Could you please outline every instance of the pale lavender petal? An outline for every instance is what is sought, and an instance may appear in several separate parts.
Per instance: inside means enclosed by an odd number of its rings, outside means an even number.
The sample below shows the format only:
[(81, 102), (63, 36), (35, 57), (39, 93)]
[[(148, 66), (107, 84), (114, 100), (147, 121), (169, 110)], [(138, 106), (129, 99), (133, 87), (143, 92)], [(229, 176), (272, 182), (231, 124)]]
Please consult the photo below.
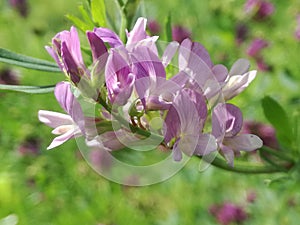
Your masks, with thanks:
[(111, 29), (103, 28), (95, 28), (94, 30), (95, 34), (103, 40), (103, 42), (105, 42), (107, 43), (113, 48), (120, 46), (124, 45), (123, 44), (121, 40), (116, 33), (110, 30)]
[(220, 148), (226, 160), (231, 167), (233, 167), (234, 163), (234, 152), (231, 148), (224, 145), (221, 145)]
[(134, 81), (134, 77), (132, 77), (131, 72), (130, 64), (128, 59), (127, 52), (125, 49), (111, 49), (111, 53), (108, 58), (107, 63), (105, 70), (105, 76), (109, 99), (113, 102), (117, 94), (123, 89), (128, 87)]
[(132, 93), (133, 89), (133, 87), (135, 79), (134, 80), (135, 76), (131, 73), (129, 73), (126, 81), (124, 82), (123, 87), (118, 88), (118, 90), (115, 89), (115, 98), (113, 99), (113, 103), (115, 103), (119, 105), (125, 105), (130, 97)]
[(225, 100), (229, 100), (231, 99), (240, 93), (247, 87), (248, 87), (251, 82), (253, 81), (256, 76), (256, 72), (258, 71), (251, 71), (247, 73), (242, 75), (236, 75), (229, 77), (229, 78), (226, 82), (225, 86), (223, 88), (223, 96)]
[(161, 99), (160, 96), (151, 96), (147, 99), (147, 103), (146, 106), (147, 110), (168, 110), (170, 108), (171, 104), (171, 102), (167, 102)]
[(210, 58), (210, 56), (208, 52), (204, 46), (197, 42), (193, 42), (192, 45), (192, 49), (191, 49), (194, 54), (195, 54), (200, 58), (206, 63), (208, 67), (212, 68), (213, 66), (213, 64)]
[(136, 23), (133, 28), (128, 34), (127, 32), (127, 45), (135, 44), (136, 43), (146, 38), (147, 38), (146, 27), (147, 23), (147, 19), (140, 17), (136, 22)]
[(174, 41), (169, 44), (168, 45), (165, 50), (162, 57), (162, 62), (164, 66), (164, 67), (168, 66), (170, 62), (174, 56), (177, 51), (179, 47), (179, 43)]
[(186, 39), (182, 43), (179, 49), (179, 55), (178, 59), (179, 63), (179, 69), (184, 72), (188, 74), (190, 78), (194, 79), (201, 88), (203, 88), (207, 80), (214, 76), (211, 69), (212, 65), (210, 62), (210, 59), (206, 56), (206, 52), (198, 50), (201, 49), (200, 44), (193, 44), (190, 40)]
[(222, 141), (224, 136), (225, 136), (226, 126), (226, 121), (225, 117), (227, 113), (225, 105), (226, 104), (220, 103), (214, 107), (212, 114), (212, 133), (217, 140), (218, 142)]
[(81, 53), (80, 42), (77, 30), (76, 29), (73, 25), (70, 30), (70, 34), (71, 42), (66, 44), (68, 45), (68, 47), (71, 52), (71, 53), (75, 60), (78, 65), (83, 65), (83, 59)]
[(165, 78), (166, 74), (165, 69), (161, 61), (155, 53), (153, 52), (148, 48), (144, 46), (138, 46), (138, 47), (134, 49), (132, 56), (133, 63), (134, 67), (134, 72), (137, 78), (138, 79), (144, 77), (151, 77), (155, 79), (157, 78), (155, 77), (160, 77)]
[(171, 78), (170, 79), (170, 80), (178, 85), (178, 86), (183, 87), (184, 87), (190, 78), (189, 74), (183, 71), (180, 71), (180, 72)]
[(199, 134), (197, 146), (194, 153), (195, 155), (199, 155), (201, 156), (210, 154), (212, 152), (216, 151), (218, 147), (216, 140), (214, 136), (209, 134), (201, 134), (200, 136)]
[(74, 137), (75, 133), (75, 131), (76, 130), (72, 129), (63, 134), (53, 139), (53, 140), (49, 146), (48, 145), (47, 150), (53, 149), (54, 148), (62, 144), (68, 140)]
[(80, 128), (83, 133), (85, 133), (84, 131), (84, 127), (85, 125), (83, 112), (81, 107), (79, 103), (74, 96), (71, 90), (71, 88), (70, 83), (66, 82), (61, 82), (56, 85), (54, 92), (56, 98), (59, 103), (64, 110), (71, 116), (74, 121)]
[(238, 59), (232, 66), (230, 70), (228, 75), (231, 76), (236, 75), (240, 75), (244, 74), (248, 72), (250, 67), (250, 63), (249, 60), (241, 58), (242, 59)]
[(251, 134), (242, 134), (240, 135), (224, 139), (224, 143), (235, 151), (252, 151), (260, 148), (263, 146), (263, 142), (258, 136)]
[(177, 111), (175, 107), (173, 106), (172, 105), (169, 109), (169, 110), (165, 119), (165, 122), (163, 126), (163, 131), (166, 144), (167, 143), (169, 143), (173, 138), (178, 136), (180, 132), (180, 119)]
[(200, 133), (201, 127), (200, 118), (199, 113), (197, 107), (190, 97), (190, 93), (188, 89), (183, 89), (175, 98), (173, 104), (177, 112), (179, 117), (181, 133), (185, 134), (186, 135), (193, 135), (196, 133)]
[(106, 132), (98, 136), (97, 140), (102, 142), (103, 146), (104, 146), (110, 150), (119, 150), (123, 148), (124, 148), (124, 144), (121, 143), (119, 139), (119, 136), (123, 134), (117, 134), (120, 132), (116, 131), (108, 131), (110, 132)]
[(178, 147), (178, 145), (180, 141), (180, 139), (176, 141), (173, 147), (173, 157), (174, 161), (177, 161), (178, 162), (182, 160), (182, 153)]
[(226, 80), (228, 74), (228, 70), (227, 69), (224, 65), (219, 64), (217, 65), (216, 65), (212, 67), (212, 71), (215, 76), (217, 80), (217, 81), (222, 82)]
[(198, 92), (191, 89), (183, 89), (183, 91), (185, 91), (187, 93), (194, 104), (195, 107), (198, 113), (199, 118), (203, 121), (206, 120), (207, 114), (207, 109), (206, 100), (202, 94)]
[(62, 125), (72, 125), (73, 123), (73, 122), (72, 118), (68, 115), (56, 112), (49, 111), (43, 110), (39, 110), (38, 115), (39, 120), (44, 123), (48, 126), (55, 128)]
[(65, 72), (64, 69), (64, 67), (58, 56), (58, 55), (54, 50), (53, 48), (49, 46), (45, 46), (45, 48), (50, 55), (56, 62), (57, 64), (63, 72)]

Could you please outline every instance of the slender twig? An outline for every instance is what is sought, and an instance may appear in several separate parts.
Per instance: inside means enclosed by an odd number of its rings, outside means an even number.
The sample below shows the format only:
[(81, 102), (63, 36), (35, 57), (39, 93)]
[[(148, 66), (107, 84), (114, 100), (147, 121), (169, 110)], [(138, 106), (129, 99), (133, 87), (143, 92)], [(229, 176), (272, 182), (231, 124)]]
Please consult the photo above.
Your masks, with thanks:
[(246, 163), (236, 162), (235, 163), (234, 167), (229, 166), (226, 161), (221, 159), (218, 157), (217, 156), (211, 164), (219, 168), (221, 168), (228, 171), (240, 173), (251, 174), (259, 174), (270, 173), (287, 172), (287, 169), (283, 170), (280, 168), (272, 166), (266, 165), (262, 165), (250, 163)]
[(289, 156), (282, 151), (278, 150), (275, 150), (271, 148), (266, 146), (262, 146), (260, 149), (261, 152), (266, 152), (281, 159), (291, 162), (295, 162), (293, 158)]

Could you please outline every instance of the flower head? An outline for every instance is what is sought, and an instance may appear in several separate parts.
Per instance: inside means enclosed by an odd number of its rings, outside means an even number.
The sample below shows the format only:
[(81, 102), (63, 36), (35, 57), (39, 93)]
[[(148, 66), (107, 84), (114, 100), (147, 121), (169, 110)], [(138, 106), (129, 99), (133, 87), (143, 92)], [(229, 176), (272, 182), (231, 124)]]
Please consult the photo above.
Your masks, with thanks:
[(210, 213), (215, 217), (219, 224), (224, 225), (228, 225), (234, 222), (238, 223), (239, 224), (245, 221), (248, 217), (248, 216), (244, 209), (240, 206), (229, 202), (225, 202), (225, 203), (218, 205), (214, 205), (210, 207)]
[(226, 103), (220, 103), (213, 109), (212, 122), (212, 133), (216, 139), (221, 152), (228, 161), (229, 165), (233, 166), (233, 160), (235, 155), (239, 155), (241, 151), (252, 151), (262, 147), (263, 143), (261, 139), (257, 136), (252, 134), (239, 134), (242, 128), (243, 121), (242, 114), (239, 108), (232, 104)]
[(82, 76), (87, 76), (88, 72), (84, 64), (81, 53), (79, 37), (77, 31), (75, 27), (71, 27), (70, 31), (63, 31), (57, 34), (52, 40), (52, 47), (46, 46), (46, 49), (51, 56), (52, 56), (59, 66), (61, 70), (65, 72), (72, 82), (75, 84), (79, 83)]
[(172, 27), (172, 38), (173, 40), (178, 42), (180, 43), (187, 38), (191, 39), (191, 32), (186, 28), (180, 25), (176, 25)]
[(54, 139), (47, 149), (51, 149), (58, 146), (62, 144), (66, 141), (72, 138), (83, 135), (85, 133), (84, 124), (84, 118), (83, 113), (79, 104), (76, 100), (70, 88), (70, 83), (62, 82), (56, 85), (55, 91), (55, 95), (57, 100), (60, 104), (64, 111), (68, 113), (68, 115), (56, 112), (41, 110), (38, 113), (39, 120), (54, 129), (52, 133), (59, 136)]
[(275, 10), (275, 8), (273, 4), (271, 2), (262, 0), (248, 0), (245, 5), (245, 9), (246, 13), (252, 13), (255, 17), (256, 19), (260, 20), (268, 18), (271, 14), (272, 15)]

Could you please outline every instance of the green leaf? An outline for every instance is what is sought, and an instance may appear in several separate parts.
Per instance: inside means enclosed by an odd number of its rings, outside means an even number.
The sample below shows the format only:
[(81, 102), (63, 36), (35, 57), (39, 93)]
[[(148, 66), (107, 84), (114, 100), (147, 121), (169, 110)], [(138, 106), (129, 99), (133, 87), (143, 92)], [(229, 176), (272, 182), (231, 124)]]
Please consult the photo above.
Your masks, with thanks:
[(61, 72), (61, 71), (56, 64), (48, 61), (31, 57), (12, 52), (6, 49), (0, 48), (0, 62), (11, 64), (26, 68), (38, 70), (50, 72)]
[(4, 92), (11, 91), (16, 92), (20, 92), (32, 94), (40, 94), (49, 93), (54, 91), (55, 85), (41, 86), (31, 86), (13, 85), (6, 85), (0, 84), (0, 91)]
[(98, 26), (102, 26), (105, 27), (106, 25), (106, 12), (104, 0), (91, 0), (91, 12), (94, 23)]
[(77, 27), (84, 32), (91, 29), (90, 28), (84, 21), (83, 21), (79, 18), (75, 16), (68, 14), (67, 13), (66, 18), (69, 20)]
[[(88, 25), (93, 28), (94, 26), (94, 24), (91, 18), (91, 16), (89, 12), (89, 9), (87, 9), (82, 5), (81, 4), (78, 8), (82, 16), (82, 17), (86, 23)], [(87, 5), (86, 7), (88, 7)]]
[(276, 130), (277, 136), (280, 141), (282, 141), (286, 143), (291, 141), (291, 138), (292, 130), (289, 118), (286, 112), (283, 108), (277, 101), (272, 98), (268, 96), (267, 96), (262, 99), (262, 105), (265, 117), (267, 118), (269, 122), (273, 125)]
[(165, 35), (166, 41), (171, 42), (172, 40), (172, 21), (171, 14), (170, 12), (167, 18), (167, 20), (165, 24)]

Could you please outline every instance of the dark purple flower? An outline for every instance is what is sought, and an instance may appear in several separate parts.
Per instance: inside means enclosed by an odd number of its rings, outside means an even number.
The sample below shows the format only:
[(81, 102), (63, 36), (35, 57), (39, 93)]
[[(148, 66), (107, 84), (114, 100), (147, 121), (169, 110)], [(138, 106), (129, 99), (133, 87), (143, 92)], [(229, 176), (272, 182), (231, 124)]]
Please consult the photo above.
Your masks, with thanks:
[(28, 13), (28, 4), (27, 0), (9, 0), (9, 2), (11, 6), (12, 7), (16, 9), (22, 17), (27, 17)]
[(272, 15), (275, 9), (274, 5), (270, 2), (269, 1), (257, 0), (248, 0), (245, 4), (245, 9), (246, 13), (249, 13), (253, 14), (256, 19), (260, 20), (268, 18), (271, 14)]
[(172, 27), (172, 38), (173, 40), (178, 42), (180, 43), (187, 38), (191, 39), (191, 33), (188, 29), (184, 27), (179, 25), (176, 25)]
[(160, 34), (161, 30), (161, 26), (159, 24), (156, 20), (150, 20), (148, 23), (148, 29), (151, 35), (156, 35)]
[(266, 41), (266, 40), (259, 38), (257, 38), (253, 40), (247, 50), (247, 54), (252, 57), (257, 57), (263, 49), (269, 46), (269, 42)]
[(271, 66), (267, 64), (263, 58), (264, 57), (258, 57), (255, 59), (256, 61), (257, 66), (260, 71), (269, 71), (273, 68)]
[(262, 1), (260, 4), (260, 5), (255, 17), (258, 19), (264, 19), (268, 17), (273, 14), (274, 10), (275, 10), (274, 5), (270, 2), (266, 1)]
[(243, 127), (243, 133), (252, 133), (258, 135), (262, 140), (264, 145), (268, 146), (275, 149), (278, 149), (279, 145), (278, 141), (276, 137), (276, 133), (275, 129), (271, 126), (266, 124), (254, 121), (245, 121)]
[(48, 52), (58, 64), (62, 71), (66, 73), (74, 84), (78, 84), (83, 76), (89, 77), (90, 76), (89, 72), (85, 66), (83, 60), (80, 47), (80, 42), (79, 37), (77, 31), (75, 27), (71, 27), (70, 31), (63, 31), (57, 34), (52, 40), (52, 47), (47, 46), (45, 47)]
[(210, 212), (215, 218), (217, 220), (219, 224), (224, 225), (228, 225), (235, 222), (240, 224), (244, 222), (248, 217), (247, 213), (245, 211), (242, 207), (235, 204), (228, 202), (226, 202), (220, 205), (215, 205), (211, 206), (209, 210)]
[(22, 155), (38, 155), (40, 152), (40, 140), (36, 138), (30, 138), (28, 139), (27, 139), (23, 142), (21, 144), (18, 149), (18, 152)]
[(257, 195), (255, 191), (252, 190), (248, 192), (246, 198), (246, 199), (248, 203), (254, 203), (257, 197)]
[(9, 69), (5, 69), (0, 71), (0, 84), (13, 85), (19, 85), (19, 75), (14, 71)]
[(249, 31), (248, 27), (244, 24), (237, 24), (235, 30), (235, 35), (236, 43), (239, 45), (243, 43), (246, 39), (248, 35)]

